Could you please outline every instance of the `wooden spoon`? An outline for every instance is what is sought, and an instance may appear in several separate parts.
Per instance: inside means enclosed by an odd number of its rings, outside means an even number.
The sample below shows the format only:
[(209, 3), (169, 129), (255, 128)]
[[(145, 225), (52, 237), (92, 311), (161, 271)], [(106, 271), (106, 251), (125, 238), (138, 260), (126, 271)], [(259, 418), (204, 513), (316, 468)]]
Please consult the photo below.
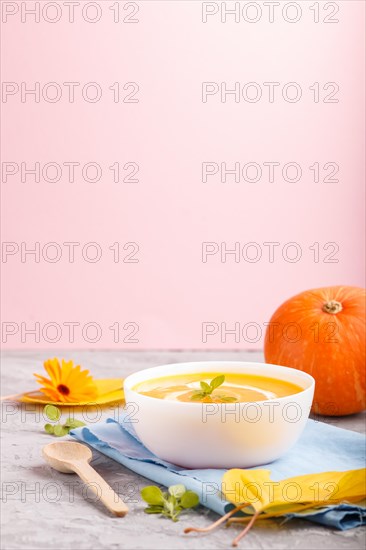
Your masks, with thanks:
[(76, 442), (64, 441), (51, 443), (43, 447), (42, 452), (44, 459), (49, 463), (52, 468), (63, 473), (76, 473), (91, 489), (112, 513), (118, 516), (123, 516), (128, 512), (128, 508), (121, 498), (120, 498), (100, 475), (91, 467), (89, 463), (92, 458), (92, 452), (88, 447)]

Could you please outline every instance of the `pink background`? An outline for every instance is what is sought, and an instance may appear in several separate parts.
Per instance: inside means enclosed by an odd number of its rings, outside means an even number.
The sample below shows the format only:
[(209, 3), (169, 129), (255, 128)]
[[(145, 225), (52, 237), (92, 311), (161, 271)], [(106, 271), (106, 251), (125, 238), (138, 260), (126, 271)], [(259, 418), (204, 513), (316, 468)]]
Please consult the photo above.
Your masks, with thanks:
[[(256, 23), (221, 23), (218, 15), (202, 23), (200, 1), (139, 1), (138, 24), (114, 23), (109, 1), (104, 1), (102, 19), (93, 25), (83, 21), (78, 10), (73, 24), (64, 19), (57, 23), (21, 21), (18, 13), (2, 23), (2, 80), (17, 82), (99, 82), (104, 92), (99, 103), (87, 103), (77, 90), (73, 105), (64, 98), (57, 103), (21, 101), (18, 93), (2, 104), (2, 161), (19, 163), (96, 162), (104, 168), (102, 180), (90, 184), (78, 176), (73, 184), (64, 176), (58, 183), (21, 181), (19, 174), (2, 181), (3, 213), (3, 242), (33, 243), (98, 242), (104, 254), (98, 263), (87, 263), (76, 250), (75, 263), (69, 263), (66, 247), (59, 262), (22, 260), (19, 253), (2, 260), (3, 282), (2, 321), (19, 324), (19, 330), (2, 344), (9, 348), (57, 347), (146, 349), (155, 348), (261, 348), (264, 338), (221, 341), (220, 333), (202, 342), (202, 323), (257, 323), (261, 328), (281, 302), (297, 292), (314, 287), (339, 284), (363, 286), (364, 276), (364, 19), (365, 3), (357, 1), (340, 2), (337, 24), (314, 23), (308, 2), (302, 2), (303, 18), (291, 25), (279, 15), (273, 24), (265, 16)], [(230, 95), (224, 104), (215, 96), (202, 103), (201, 86), (204, 81), (256, 83), (271, 82), (299, 82), (304, 94), (298, 103), (285, 102), (277, 90), (275, 102), (235, 103)], [(269, 182), (265, 171), (259, 183), (228, 181), (222, 184), (217, 177), (201, 182), (201, 162), (261, 163), (271, 161), (300, 163), (304, 175), (298, 183), (284, 182), (279, 172), (274, 183)], [(202, 263), (201, 248), (202, 242), (259, 243), (264, 254), (258, 263), (235, 262), (232, 255), (223, 264), (218, 253)], [(114, 103), (108, 87), (118, 81), (139, 83), (139, 103)], [(138, 183), (114, 183), (109, 167), (115, 162), (137, 162), (140, 167)], [(115, 263), (109, 246), (118, 241), (139, 243), (138, 263)], [(337, 81), (339, 103), (314, 103), (310, 85)], [(334, 162), (340, 166), (337, 183), (314, 182), (309, 166)], [(41, 328), (50, 323), (77, 322), (73, 343), (65, 327), (56, 342), (52, 343), (52, 326), (46, 339)], [(296, 241), (302, 250), (302, 259), (295, 264), (282, 260), (282, 245)], [(80, 329), (90, 321), (99, 324), (101, 337), (91, 344)], [(325, 263), (323, 245), (330, 242), (338, 243), (337, 263)], [(128, 322), (138, 324), (137, 342), (122, 342), (131, 329), (122, 327)], [(21, 326), (30, 328), (40, 322), (40, 341), (22, 333)], [(281, 242), (271, 264), (264, 242)], [(119, 322), (123, 336), (115, 343), (110, 325)], [(320, 261), (316, 263), (309, 245), (320, 243)]]

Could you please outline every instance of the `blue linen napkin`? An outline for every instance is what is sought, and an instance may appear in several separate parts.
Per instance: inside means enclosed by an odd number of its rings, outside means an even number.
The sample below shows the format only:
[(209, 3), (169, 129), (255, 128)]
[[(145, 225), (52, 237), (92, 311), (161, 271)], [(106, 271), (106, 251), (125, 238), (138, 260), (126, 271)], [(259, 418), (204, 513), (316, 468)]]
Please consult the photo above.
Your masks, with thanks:
[[(133, 424), (127, 415), (121, 417), (119, 423), (110, 418), (105, 422), (72, 430), (70, 434), (77, 439), (84, 442), (128, 468), (156, 483), (166, 486), (183, 483), (187, 489), (195, 491), (200, 497), (200, 503), (221, 515), (232, 509), (232, 504), (220, 497), (218, 492), (225, 469), (186, 469), (169, 463), (157, 457), (142, 445), (134, 431)], [(341, 429), (310, 419), (299, 441), (287, 454), (273, 463), (255, 468), (270, 469), (272, 481), (279, 481), (286, 478), (301, 475), (331, 471), (344, 471), (365, 468), (365, 440), (363, 435), (347, 430)], [(363, 503), (358, 505), (346, 504), (325, 507), (317, 510), (308, 510), (301, 513), (288, 515), (288, 519), (297, 516), (330, 527), (342, 530), (353, 528), (366, 523), (366, 507)]]

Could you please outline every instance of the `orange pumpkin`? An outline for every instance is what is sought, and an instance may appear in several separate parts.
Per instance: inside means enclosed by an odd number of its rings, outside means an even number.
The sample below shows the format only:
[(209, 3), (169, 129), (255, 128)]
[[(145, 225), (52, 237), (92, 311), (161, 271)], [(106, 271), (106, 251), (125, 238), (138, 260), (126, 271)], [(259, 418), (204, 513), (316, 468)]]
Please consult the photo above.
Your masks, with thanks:
[(366, 326), (366, 291), (360, 288), (347, 286), (336, 286), (310, 290), (299, 294), (284, 302), (276, 311), (267, 327), (264, 349), (266, 362), (295, 368), (308, 373), (314, 377), (316, 382), (313, 411), (328, 416), (346, 415), (362, 411), (366, 406), (366, 374), (365, 370)]

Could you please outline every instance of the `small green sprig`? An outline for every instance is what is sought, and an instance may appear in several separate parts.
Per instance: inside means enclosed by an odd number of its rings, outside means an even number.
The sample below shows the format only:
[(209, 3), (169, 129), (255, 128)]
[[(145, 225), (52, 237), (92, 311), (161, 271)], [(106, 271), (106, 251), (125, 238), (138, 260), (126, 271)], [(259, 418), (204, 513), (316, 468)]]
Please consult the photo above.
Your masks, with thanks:
[[(225, 375), (219, 375), (211, 380), (209, 384), (204, 381), (200, 381), (200, 385), (201, 389), (199, 390), (195, 390), (192, 395), (190, 399), (193, 400), (200, 400), (208, 397), (212, 399), (211, 396), (214, 390), (221, 386), (225, 380)], [(233, 402), (237, 401), (237, 398), (223, 395), (215, 395), (216, 398), (223, 402)]]
[(54, 405), (45, 405), (43, 412), (49, 420), (53, 422), (53, 424), (49, 423), (45, 424), (44, 428), (47, 433), (60, 437), (64, 436), (68, 434), (70, 430), (78, 427), (85, 426), (85, 423), (79, 420), (70, 417), (66, 419), (65, 424), (57, 423), (61, 417), (61, 412), (59, 408)]
[(141, 496), (148, 505), (144, 510), (145, 513), (150, 514), (160, 514), (167, 518), (169, 518), (176, 522), (182, 510), (196, 507), (199, 503), (199, 496), (194, 492), (186, 489), (184, 485), (179, 484), (168, 487), (168, 492), (162, 492), (160, 488), (156, 486), (147, 486), (141, 490)]

